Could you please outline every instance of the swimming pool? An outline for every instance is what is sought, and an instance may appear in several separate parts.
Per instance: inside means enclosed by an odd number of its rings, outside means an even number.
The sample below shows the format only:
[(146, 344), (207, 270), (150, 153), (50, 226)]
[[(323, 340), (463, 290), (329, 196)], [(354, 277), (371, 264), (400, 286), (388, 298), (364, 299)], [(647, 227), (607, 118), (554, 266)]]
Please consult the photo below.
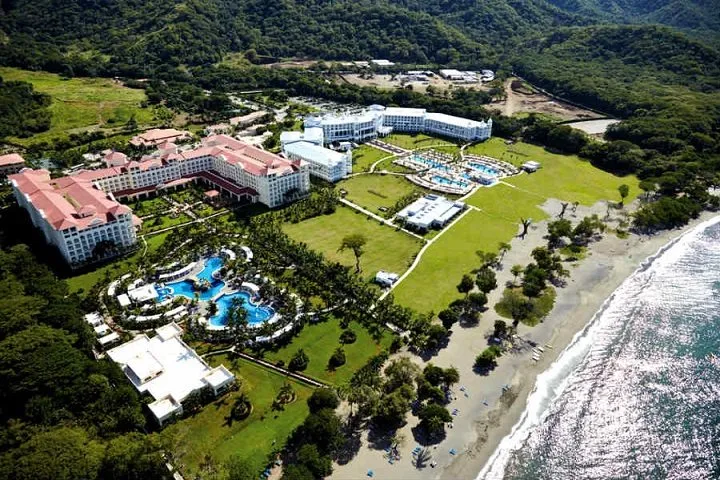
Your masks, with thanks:
[(209, 319), (211, 325), (219, 327), (227, 325), (227, 315), (232, 305), (233, 299), (237, 298), (241, 298), (243, 307), (247, 310), (248, 315), (247, 317), (249, 325), (255, 325), (269, 320), (275, 313), (272, 307), (258, 306), (251, 302), (251, 297), (249, 293), (244, 291), (222, 295), (216, 302), (219, 311)]
[(435, 175), (430, 178), (434, 183), (451, 186), (458, 186), (465, 189), (468, 185), (468, 183), (438, 175)]
[(470, 162), (468, 165), (472, 168), (486, 174), (494, 176), (498, 176), (498, 171), (486, 165), (480, 163)]
[(419, 163), (421, 163), (430, 167), (438, 169), (445, 171), (449, 171), (450, 167), (443, 163), (423, 157), (422, 156), (414, 155), (413, 160)]

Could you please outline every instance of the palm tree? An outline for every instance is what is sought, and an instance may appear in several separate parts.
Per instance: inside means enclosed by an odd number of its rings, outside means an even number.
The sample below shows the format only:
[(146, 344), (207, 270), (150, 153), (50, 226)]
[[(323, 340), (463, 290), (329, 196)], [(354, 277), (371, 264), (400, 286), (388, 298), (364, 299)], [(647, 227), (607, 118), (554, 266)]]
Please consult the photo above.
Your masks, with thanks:
[(356, 265), (355, 269), (355, 273), (361, 273), (360, 258), (364, 252), (363, 248), (367, 241), (364, 235), (360, 234), (352, 234), (343, 238), (341, 245), (338, 251), (341, 252), (347, 249), (350, 249), (355, 257)]
[(501, 242), (499, 243), (499, 247), (500, 259), (502, 260), (508, 251), (510, 251), (512, 247), (509, 243), (505, 242)]

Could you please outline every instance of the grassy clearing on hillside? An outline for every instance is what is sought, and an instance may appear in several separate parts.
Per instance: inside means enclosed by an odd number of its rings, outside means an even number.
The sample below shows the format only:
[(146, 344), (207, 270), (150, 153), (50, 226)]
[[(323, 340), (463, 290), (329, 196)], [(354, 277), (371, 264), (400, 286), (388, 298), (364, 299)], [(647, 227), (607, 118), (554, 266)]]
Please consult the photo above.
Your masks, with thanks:
[[(306, 325), (299, 335), (292, 339), (291, 343), (275, 351), (267, 351), (264, 355), (265, 359), (274, 363), (281, 359), (287, 365), (292, 357), (298, 350), (303, 349), (308, 354), (310, 361), (308, 367), (303, 373), (310, 376), (335, 385), (340, 385), (346, 383), (355, 371), (364, 365), (370, 357), (379, 353), (390, 345), (392, 337), (391, 333), (386, 334), (379, 344), (375, 342), (366, 330), (360, 325), (353, 323), (348, 328), (356, 333), (357, 339), (353, 344), (341, 345), (339, 341), (340, 335), (343, 331), (337, 319), (331, 318), (326, 321), (316, 324)], [(335, 350), (342, 345), (346, 355), (346, 364), (333, 371), (327, 371), (328, 361)]]
[(354, 150), (353, 151), (353, 172), (364, 172), (369, 171), (371, 166), (377, 161), (385, 157), (391, 156), (391, 154), (367, 145), (362, 145)]
[(517, 166), (531, 160), (541, 162), (542, 168), (535, 173), (509, 178), (506, 182), (545, 198), (556, 198), (564, 201), (573, 202), (577, 201), (584, 205), (591, 205), (602, 200), (619, 201), (618, 187), (622, 184), (627, 184), (630, 188), (630, 194), (627, 201), (632, 201), (641, 193), (638, 179), (632, 175), (619, 177), (596, 168), (587, 161), (573, 155), (559, 155), (548, 152), (541, 147), (524, 143), (506, 145), (502, 139), (493, 138), (487, 141), (469, 148), (466, 153), (483, 154), (509, 162)]
[(447, 232), (428, 248), (418, 266), (393, 292), (397, 302), (421, 312), (433, 311), (437, 313), (455, 299), (461, 297), (456, 288), (463, 274), (468, 273), (480, 264), (475, 252), (479, 250), (497, 252), (499, 242), (511, 239), (517, 232), (517, 225), (507, 221), (497, 219), (484, 213), (472, 210)]
[(339, 183), (339, 187), (347, 191), (347, 199), (377, 214), (383, 214), (378, 208), (383, 207), (390, 208), (402, 197), (415, 191), (421, 191), (421, 189), (401, 176), (393, 175), (387, 175), (374, 174), (356, 176)]
[(359, 233), (365, 236), (367, 240), (361, 260), (362, 273), (365, 278), (373, 277), (378, 270), (387, 270), (399, 273), (404, 272), (412, 262), (413, 256), (421, 249), (420, 241), (404, 233), (396, 231), (346, 207), (338, 207), (335, 213), (310, 219), (296, 224), (287, 224), (283, 226), (284, 231), (293, 239), (305, 243), (312, 249), (322, 253), (329, 261), (336, 261), (354, 268), (355, 260), (351, 251), (338, 252), (343, 237), (352, 234)]
[(12, 68), (0, 67), (0, 76), (6, 81), (17, 80), (31, 83), (36, 90), (52, 97), (50, 109), (52, 116), (51, 129), (28, 139), (12, 139), (20, 143), (27, 144), (42, 140), (48, 140), (76, 130), (81, 131), (96, 126), (109, 128), (122, 126), (134, 115), (139, 125), (150, 124), (153, 120), (153, 112), (151, 108), (141, 108), (139, 103), (146, 99), (144, 90), (126, 88), (112, 79), (96, 78), (76, 78), (64, 80), (58, 75), (49, 73), (28, 71)]
[[(126, 273), (132, 269), (140, 258), (144, 250), (143, 240), (139, 240), (140, 249), (132, 255), (124, 259), (113, 262), (86, 273), (74, 276), (66, 279), (71, 293), (81, 291), (88, 292), (96, 283), (104, 279), (106, 272), (109, 272), (110, 277), (114, 279)], [(155, 235), (146, 237), (148, 249), (147, 253), (151, 253), (157, 250), (163, 243), (170, 232), (166, 232)]]
[[(306, 402), (313, 390), (309, 387), (289, 379), (277, 373), (241, 359), (233, 361), (223, 355), (208, 358), (212, 365), (223, 364), (238, 376), (240, 391), (232, 392), (219, 400), (206, 406), (194, 416), (181, 420), (165, 429), (161, 434), (173, 444), (177, 463), (186, 478), (198, 478), (206, 456), (210, 456), (218, 468), (232, 456), (239, 456), (248, 462), (259, 474), (267, 463), (268, 455), (274, 450), (281, 449), (291, 432), (304, 421), (309, 411)], [(253, 406), (253, 410), (249, 417), (241, 421), (229, 421), (229, 415), (235, 400), (243, 392), (248, 395)], [(297, 396), (296, 400), (281, 411), (272, 411), (272, 404), (284, 383), (290, 383)]]

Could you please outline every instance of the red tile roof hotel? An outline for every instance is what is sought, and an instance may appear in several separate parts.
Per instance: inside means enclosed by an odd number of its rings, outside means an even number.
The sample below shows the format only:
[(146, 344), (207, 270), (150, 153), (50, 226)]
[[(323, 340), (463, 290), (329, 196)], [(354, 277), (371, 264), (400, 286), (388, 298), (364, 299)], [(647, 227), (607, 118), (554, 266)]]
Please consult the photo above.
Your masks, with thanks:
[(0, 167), (15, 165), (21, 165), (25, 163), (24, 158), (20, 155), (16, 153), (9, 153), (11, 154), (1, 155), (0, 158)]
[(149, 147), (158, 145), (167, 142), (173, 142), (179, 140), (186, 140), (191, 138), (191, 134), (186, 131), (180, 131), (173, 128), (168, 129), (153, 129), (142, 133), (134, 137), (130, 140), (131, 144), (138, 147)]
[(119, 214), (131, 214), (130, 208), (117, 202), (104, 192), (95, 187), (91, 181), (75, 177), (65, 177), (57, 179), (51, 179), (50, 174), (47, 170), (36, 170), (26, 169), (21, 172), (9, 177), (19, 191), (24, 194), (55, 230), (64, 230), (71, 227), (75, 227), (79, 230), (101, 223), (105, 223), (115, 220)]

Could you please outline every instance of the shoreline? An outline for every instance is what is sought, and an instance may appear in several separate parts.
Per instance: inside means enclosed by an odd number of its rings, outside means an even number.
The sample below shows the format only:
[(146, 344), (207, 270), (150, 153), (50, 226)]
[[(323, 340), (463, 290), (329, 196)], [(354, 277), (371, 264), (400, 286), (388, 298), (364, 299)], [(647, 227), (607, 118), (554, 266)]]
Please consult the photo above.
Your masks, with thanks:
[[(525, 412), (529, 395), (535, 388), (537, 377), (555, 361), (578, 333), (586, 327), (617, 288), (649, 258), (653, 256), (667, 244), (718, 213), (705, 212), (682, 229), (661, 232), (653, 236), (633, 235), (623, 240), (609, 232), (589, 246), (588, 255), (575, 266), (569, 266), (570, 274), (566, 287), (556, 288), (557, 296), (552, 311), (541, 324), (531, 327), (519, 324), (518, 336), (542, 346), (550, 345), (537, 363), (532, 362), (530, 350), (517, 353), (507, 353), (498, 360), (498, 366), (486, 376), (475, 374), (471, 366), (475, 357), (487, 344), (486, 337), (496, 319), (507, 320), (497, 314), (492, 307), (501, 298), (505, 282), (511, 278), (509, 270), (514, 263), (526, 264), (534, 247), (545, 243), (547, 220), (536, 224), (525, 240), (512, 239), (512, 249), (503, 260), (503, 268), (497, 272), (498, 288), (488, 295), (489, 310), (484, 313), (478, 325), (466, 328), (455, 325), (449, 346), (429, 360), (440, 367), (455, 366), (461, 372), (460, 383), (452, 388), (456, 398), (448, 406), (449, 410), (458, 409), (460, 413), (454, 419), (453, 428), (446, 428), (446, 437), (442, 442), (428, 447), (437, 466), (418, 469), (413, 466), (411, 452), (417, 443), (411, 433), (418, 419), (408, 414), (408, 424), (399, 430), (402, 460), (390, 465), (383, 455), (383, 450), (369, 449), (366, 430), (361, 435), (361, 448), (350, 463), (336, 466), (332, 478), (353, 479), (364, 477), (371, 468), (377, 478), (455, 479), (460, 478), (475, 479), (506, 436), (510, 434)], [(576, 219), (598, 212), (603, 206), (578, 208)], [(558, 204), (554, 201), (548, 201), (542, 208), (555, 214)], [(510, 393), (502, 394), (503, 385), (511, 385)], [(424, 365), (421, 359), (411, 356), (416, 363)]]

